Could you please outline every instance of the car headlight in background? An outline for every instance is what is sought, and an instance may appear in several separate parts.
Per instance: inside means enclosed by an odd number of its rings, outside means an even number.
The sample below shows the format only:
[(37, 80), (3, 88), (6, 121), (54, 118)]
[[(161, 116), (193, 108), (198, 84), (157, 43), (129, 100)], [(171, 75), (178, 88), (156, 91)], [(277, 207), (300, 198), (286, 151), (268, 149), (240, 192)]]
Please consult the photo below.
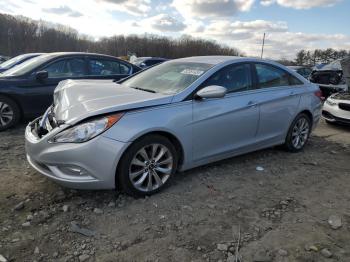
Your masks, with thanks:
[(326, 103), (331, 106), (333, 106), (337, 105), (337, 103), (332, 101), (328, 99), (327, 101), (326, 99)]
[(108, 129), (121, 119), (123, 112), (118, 114), (110, 115), (98, 118), (92, 119), (90, 120), (69, 128), (59, 133), (49, 140), (50, 143), (80, 143), (85, 142), (97, 136), (103, 132)]

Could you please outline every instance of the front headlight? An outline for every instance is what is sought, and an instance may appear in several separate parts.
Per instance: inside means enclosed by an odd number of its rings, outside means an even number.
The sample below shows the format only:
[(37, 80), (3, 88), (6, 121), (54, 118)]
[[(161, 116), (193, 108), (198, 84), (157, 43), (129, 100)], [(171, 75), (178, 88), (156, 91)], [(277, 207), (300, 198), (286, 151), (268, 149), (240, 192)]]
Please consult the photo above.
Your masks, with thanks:
[(123, 114), (121, 113), (116, 114), (93, 119), (82, 123), (67, 129), (59, 133), (49, 140), (50, 143), (80, 143), (85, 142), (97, 136), (112, 126), (122, 118)]
[(337, 103), (332, 101), (328, 99), (327, 101), (326, 99), (326, 103), (331, 106), (336, 106), (337, 104)]

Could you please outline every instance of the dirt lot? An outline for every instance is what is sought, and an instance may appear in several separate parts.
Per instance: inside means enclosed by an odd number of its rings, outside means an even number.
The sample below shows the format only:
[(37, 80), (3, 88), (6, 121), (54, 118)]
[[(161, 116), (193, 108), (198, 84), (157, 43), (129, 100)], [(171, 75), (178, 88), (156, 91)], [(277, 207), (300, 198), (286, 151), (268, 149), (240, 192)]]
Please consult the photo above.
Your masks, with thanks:
[[(276, 148), (257, 152), (223, 161), (177, 175), (172, 185), (160, 194), (144, 199), (135, 199), (110, 191), (78, 191), (62, 188), (31, 169), (25, 159), (23, 135), (24, 126), (0, 134), (0, 262), (4, 256), (9, 261), (235, 261), (237, 246), (239, 242), (237, 257), (242, 261), (350, 261), (350, 128), (331, 126), (321, 122), (303, 153), (291, 154)], [(263, 167), (264, 171), (256, 171), (257, 166)], [(331, 215), (333, 228), (328, 222)]]

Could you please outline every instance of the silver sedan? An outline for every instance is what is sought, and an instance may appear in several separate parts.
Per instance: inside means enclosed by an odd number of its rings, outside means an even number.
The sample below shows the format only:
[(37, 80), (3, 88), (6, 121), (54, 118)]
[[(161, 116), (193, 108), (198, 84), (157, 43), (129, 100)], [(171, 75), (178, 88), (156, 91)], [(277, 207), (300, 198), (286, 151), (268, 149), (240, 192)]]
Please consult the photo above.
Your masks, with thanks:
[(257, 59), (221, 56), (184, 58), (170, 61), (141, 72), (117, 83), (109, 81), (68, 80), (60, 83), (54, 94), (54, 103), (43, 116), (30, 123), (26, 129), (26, 148), (28, 161), (39, 172), (65, 186), (83, 189), (108, 189), (117, 188), (136, 196), (150, 195), (162, 189), (170, 182), (176, 171), (181, 171), (248, 152), (283, 144), (288, 151), (295, 152), (302, 150), (320, 117), (322, 95), (317, 86), (309, 82), (300, 75), (277, 63)]

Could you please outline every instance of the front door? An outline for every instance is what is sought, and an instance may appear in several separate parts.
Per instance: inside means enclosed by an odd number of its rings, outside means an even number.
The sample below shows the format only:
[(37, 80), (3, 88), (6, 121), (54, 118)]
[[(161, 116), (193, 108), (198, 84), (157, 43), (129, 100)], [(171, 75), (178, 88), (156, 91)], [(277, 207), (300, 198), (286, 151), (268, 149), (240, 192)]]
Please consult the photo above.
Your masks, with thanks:
[(230, 65), (218, 71), (205, 82), (202, 87), (214, 85), (224, 86), (229, 91), (224, 98), (193, 100), (193, 158), (195, 162), (206, 161), (207, 159), (220, 158), (237, 150), (240, 150), (249, 145), (255, 142), (256, 135), (259, 117), (259, 109), (256, 104), (252, 87), (251, 65), (244, 63), (242, 64)]
[(33, 112), (34, 115), (38, 115), (43, 113), (53, 102), (53, 94), (55, 89), (60, 81), (68, 79), (83, 79), (86, 75), (86, 63), (84, 58), (64, 58), (52, 62), (39, 70), (40, 71), (48, 71), (48, 79), (38, 80), (35, 77), (35, 73), (33, 73), (32, 78), (33, 78), (29, 86), (26, 87), (27, 91), (25, 101), (25, 107), (30, 108), (30, 112)]

